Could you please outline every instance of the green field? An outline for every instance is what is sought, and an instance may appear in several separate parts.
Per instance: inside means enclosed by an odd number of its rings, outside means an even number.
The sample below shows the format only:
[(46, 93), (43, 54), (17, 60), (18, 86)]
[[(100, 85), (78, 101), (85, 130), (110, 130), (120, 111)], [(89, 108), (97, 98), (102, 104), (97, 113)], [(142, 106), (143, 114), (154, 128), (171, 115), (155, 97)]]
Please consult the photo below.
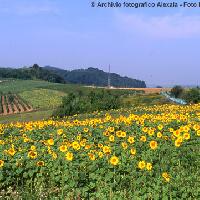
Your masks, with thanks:
[[(17, 94), (27, 103), (33, 107), (34, 111), (27, 113), (13, 114), (15, 115), (0, 116), (0, 123), (6, 123), (20, 121), (25, 121), (40, 120), (49, 118), (52, 114), (55, 109), (60, 105), (64, 96), (71, 92), (77, 92), (81, 91), (85, 94), (89, 93), (90, 91), (103, 90), (99, 88), (82, 87), (84, 86), (69, 84), (64, 84), (52, 83), (44, 81), (36, 80), (17, 80), (11, 79), (9, 80), (5, 80), (0, 83), (0, 93), (5, 95), (11, 93)], [(162, 104), (167, 102), (166, 99), (161, 96), (156, 94), (154, 95), (146, 95), (141, 93), (141, 91), (137, 92), (133, 90), (110, 90), (114, 94), (120, 94), (122, 97), (124, 102), (127, 106), (143, 104), (144, 105)]]
[(39, 89), (30, 91), (25, 91), (19, 94), (22, 98), (28, 100), (31, 105), (36, 109), (40, 109), (55, 108), (60, 105), (62, 101), (62, 97), (67, 95), (66, 94), (66, 93), (54, 90), (46, 89)]
[(58, 85), (60, 84), (51, 83), (43, 81), (25, 80), (14, 80), (10, 79), (12, 80), (4, 80), (4, 81), (0, 83), (0, 92), (3, 92), (1, 93), (6, 94), (10, 92), (13, 93), (18, 93), (24, 91), (30, 91), (34, 89), (46, 87), (50, 87), (54, 85)]
[(146, 106), (144, 105), (159, 105), (171, 103), (170, 104), (172, 103), (163, 96), (158, 94), (139, 94), (137, 95), (132, 95), (124, 99), (124, 102), (128, 104), (136, 106), (142, 105)]
[(8, 123), (17, 122), (21, 121), (19, 122), (35, 121), (40, 120), (47, 119), (52, 115), (53, 111), (54, 110), (35, 110), (37, 111), (33, 111), (28, 113), (27, 112), (21, 113), (10, 115), (4, 116), (0, 116), (0, 123)]

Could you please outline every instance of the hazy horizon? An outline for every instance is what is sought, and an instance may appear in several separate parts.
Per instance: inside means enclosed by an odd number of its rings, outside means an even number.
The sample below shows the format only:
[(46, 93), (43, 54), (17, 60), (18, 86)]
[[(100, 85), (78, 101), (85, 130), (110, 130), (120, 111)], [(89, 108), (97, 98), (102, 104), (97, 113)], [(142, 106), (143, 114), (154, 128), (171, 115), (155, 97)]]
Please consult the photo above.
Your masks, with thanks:
[(71, 70), (73, 69), (93, 67), (108, 71), (108, 65), (111, 64), (111, 72), (132, 78), (143, 80), (149, 85), (197, 85), (200, 81), (199, 75), (200, 71), (198, 64), (198, 49), (200, 45), (200, 14), (198, 9), (175, 8), (145, 9), (117, 8), (119, 9), (92, 8), (89, 1), (71, 1), (29, 0), (28, 2), (24, 0), (19, 0), (14, 2), (10, 0), (0, 0), (0, 13), (1, 33), (0, 42), (1, 46), (0, 53), (0, 66), (5, 67), (20, 67), (33, 65), (35, 63), (41, 66), (49, 65), (55, 67)]

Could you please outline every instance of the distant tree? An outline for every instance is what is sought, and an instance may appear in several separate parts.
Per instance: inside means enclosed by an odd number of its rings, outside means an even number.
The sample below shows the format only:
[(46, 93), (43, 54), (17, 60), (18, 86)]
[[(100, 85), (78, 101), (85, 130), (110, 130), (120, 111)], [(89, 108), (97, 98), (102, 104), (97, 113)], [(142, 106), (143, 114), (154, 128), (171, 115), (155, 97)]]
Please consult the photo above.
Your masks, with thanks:
[(31, 67), (34, 69), (39, 69), (40, 68), (38, 64), (35, 64)]
[(196, 88), (193, 88), (191, 89), (185, 93), (184, 98), (188, 103), (199, 103), (200, 101), (200, 89)]
[[(61, 72), (66, 81), (71, 83), (88, 85), (103, 86), (107, 86), (108, 84), (108, 74), (105, 72), (96, 68), (91, 68), (91, 67), (87, 69), (81, 69), (69, 71), (57, 70), (57, 73), (60, 74)], [(110, 76), (111, 82), (111, 86), (118, 87), (124, 87), (141, 88), (145, 88), (146, 86), (145, 82), (143, 81), (130, 78), (126, 77), (121, 77), (120, 75), (113, 73), (111, 73)]]
[(65, 82), (64, 78), (57, 74), (53, 72), (43, 68), (36, 64), (34, 64), (33, 67), (27, 68), (12, 69), (10, 68), (0, 68), (0, 77), (5, 78), (12, 78), (28, 80), (31, 79), (38, 79), (47, 81), (52, 82), (61, 83), (65, 83)]
[(176, 98), (182, 97), (180, 96), (183, 94), (184, 90), (181, 86), (177, 85), (175, 86), (171, 89), (171, 93), (173, 97), (174, 96)]
[[(4, 78), (8, 78), (25, 79), (25, 80), (32, 79), (38, 79), (47, 81), (51, 82), (62, 83), (70, 83), (87, 85), (102, 86), (107, 86), (108, 84), (108, 74), (105, 72), (101, 70), (95, 68), (81, 69), (69, 71), (61, 69), (52, 68), (48, 67), (48, 68), (39, 67), (39, 65), (35, 63), (32, 67), (28, 68), (10, 69), (12, 68), (0, 68), (0, 77)], [(146, 86), (145, 82), (143, 81), (130, 78), (126, 77), (121, 77), (120, 75), (113, 73), (110, 74), (111, 82), (111, 86), (116, 87), (120, 87), (141, 88), (145, 88)]]

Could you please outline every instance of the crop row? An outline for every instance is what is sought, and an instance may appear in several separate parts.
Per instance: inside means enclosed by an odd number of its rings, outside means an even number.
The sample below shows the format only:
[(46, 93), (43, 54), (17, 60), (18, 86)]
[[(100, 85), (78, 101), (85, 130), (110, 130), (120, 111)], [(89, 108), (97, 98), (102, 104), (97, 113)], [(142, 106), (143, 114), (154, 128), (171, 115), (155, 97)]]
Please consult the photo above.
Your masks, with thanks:
[(0, 114), (4, 113), (3, 112), (2, 101), (2, 96), (0, 94)]
[(1, 95), (0, 106), (0, 114), (6, 115), (10, 114), (24, 112), (33, 110), (32, 109), (32, 107), (19, 96), (15, 94), (10, 94), (10, 93), (6, 95)]

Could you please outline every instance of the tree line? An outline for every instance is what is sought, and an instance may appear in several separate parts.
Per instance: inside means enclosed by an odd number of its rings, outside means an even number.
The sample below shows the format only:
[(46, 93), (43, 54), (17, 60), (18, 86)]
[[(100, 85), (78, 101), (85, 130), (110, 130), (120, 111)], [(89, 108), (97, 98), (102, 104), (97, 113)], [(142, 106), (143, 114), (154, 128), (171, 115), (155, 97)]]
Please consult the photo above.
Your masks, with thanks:
[[(0, 68), (0, 78), (8, 78), (23, 79), (27, 80), (29, 79), (33, 80), (38, 79), (51, 82), (60, 83), (68, 83), (85, 85), (94, 86), (102, 86), (104, 87), (108, 85), (108, 73), (98, 69), (98, 68), (79, 69), (70, 71), (57, 68), (49, 67), (40, 67), (39, 65), (35, 64), (31, 67), (27, 67), (15, 69), (11, 68)], [(119, 74), (111, 73), (110, 76), (111, 86), (115, 87), (128, 88), (145, 88), (146, 86), (145, 82), (140, 80), (120, 76)]]

